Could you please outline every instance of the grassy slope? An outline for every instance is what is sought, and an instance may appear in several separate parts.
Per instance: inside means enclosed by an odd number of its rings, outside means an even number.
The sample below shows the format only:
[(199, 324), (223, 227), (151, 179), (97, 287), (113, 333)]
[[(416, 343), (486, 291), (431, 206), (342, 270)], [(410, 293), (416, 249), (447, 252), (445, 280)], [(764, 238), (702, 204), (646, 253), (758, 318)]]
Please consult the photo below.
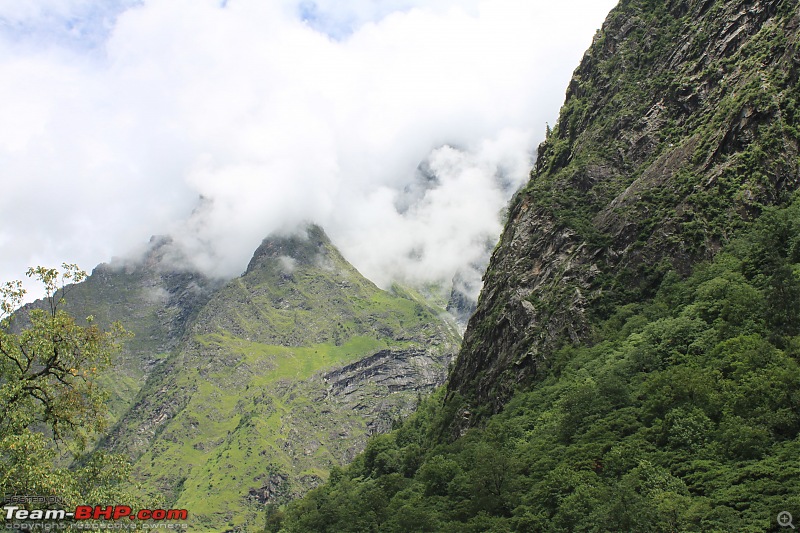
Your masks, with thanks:
[(128, 409), (146, 380), (146, 370), (159, 360), (165, 358), (167, 349), (165, 345), (168, 334), (159, 318), (164, 303), (156, 300), (149, 294), (154, 293), (146, 287), (148, 276), (140, 270), (129, 274), (122, 270), (105, 269), (101, 273), (97, 271), (82, 284), (71, 289), (65, 299), (68, 311), (79, 316), (91, 315), (101, 322), (101, 327), (107, 327), (111, 322), (120, 321), (134, 337), (127, 340), (122, 351), (114, 360), (113, 371), (101, 376), (99, 381), (109, 392), (109, 408), (111, 419), (115, 420)]
[[(177, 346), (184, 333), (184, 329), (198, 309), (206, 302), (219, 283), (195, 272), (178, 271), (160, 263), (166, 240), (153, 240), (148, 253), (140, 260), (126, 264), (100, 264), (86, 280), (79, 284), (67, 287), (66, 292), (59, 295), (64, 298), (64, 309), (80, 320), (91, 315), (101, 328), (106, 329), (114, 322), (120, 322), (131, 336), (125, 339), (120, 353), (115, 355), (112, 367), (99, 376), (99, 382), (109, 393), (109, 413), (112, 423), (130, 407), (144, 383), (150, 370), (166, 358), (169, 352)], [(44, 301), (37, 301), (34, 306), (44, 305)]]

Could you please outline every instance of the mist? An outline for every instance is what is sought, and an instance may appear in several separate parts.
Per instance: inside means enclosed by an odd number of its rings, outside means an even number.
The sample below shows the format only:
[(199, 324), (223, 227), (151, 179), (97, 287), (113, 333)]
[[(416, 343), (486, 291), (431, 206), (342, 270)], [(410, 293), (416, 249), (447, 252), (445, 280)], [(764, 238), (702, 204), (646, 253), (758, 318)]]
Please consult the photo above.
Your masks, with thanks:
[(534, 1), (353, 1), (169, 0), (94, 2), (87, 0), (0, 1), (0, 165), (4, 183), (0, 203), (0, 281), (20, 278), (28, 266), (75, 262), (85, 268), (139, 251), (153, 234), (171, 234), (192, 267), (221, 278), (240, 275), (260, 241), (273, 231), (287, 231), (308, 220), (322, 226), (347, 259), (366, 276), (384, 288), (394, 280), (417, 283), (449, 283), (457, 272), (480, 272), (501, 231), (503, 212), (511, 195), (525, 183), (546, 123), (554, 124), (570, 75), (614, 2), (610, 0)]

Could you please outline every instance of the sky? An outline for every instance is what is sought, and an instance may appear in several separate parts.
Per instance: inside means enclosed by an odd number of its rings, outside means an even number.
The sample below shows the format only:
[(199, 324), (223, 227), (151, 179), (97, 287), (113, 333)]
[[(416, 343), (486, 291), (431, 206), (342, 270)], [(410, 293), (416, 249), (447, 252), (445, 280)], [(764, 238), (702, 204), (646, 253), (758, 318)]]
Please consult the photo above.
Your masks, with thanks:
[(349, 261), (381, 287), (394, 281), (447, 284), (457, 272), (478, 278), (502, 228), (504, 209), (512, 194), (528, 180), (538, 143), (556, 119), (569, 78), (615, 1), (609, 0), (105, 0), (0, 0), (0, 281), (22, 279), (28, 266), (77, 263), (88, 271), (101, 262), (134, 257), (154, 235), (171, 235), (195, 267), (215, 276), (232, 277), (242, 273), (261, 239), (274, 232), (289, 232), (307, 221), (320, 224)]

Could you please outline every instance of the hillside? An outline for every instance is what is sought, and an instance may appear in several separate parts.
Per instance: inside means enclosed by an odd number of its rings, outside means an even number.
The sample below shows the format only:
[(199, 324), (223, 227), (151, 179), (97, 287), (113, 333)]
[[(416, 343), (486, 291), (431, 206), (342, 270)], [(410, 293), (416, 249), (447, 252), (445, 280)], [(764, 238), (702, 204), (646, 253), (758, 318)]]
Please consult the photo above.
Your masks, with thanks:
[(529, 184), (513, 198), (505, 228), (485, 275), (483, 290), (447, 385), (396, 431), (373, 439), (350, 467), (272, 520), (272, 531), (778, 531), (776, 518), (781, 510), (800, 515), (800, 472), (795, 459), (800, 451), (800, 196), (798, 105), (800, 90), (800, 13), (794, 0), (623, 0), (612, 12), (572, 77), (558, 123), (541, 146)]
[(459, 341), (454, 325), (412, 292), (396, 287), (392, 293), (383, 291), (361, 276), (338, 252), (321, 229), (310, 225), (306, 235), (267, 238), (256, 251), (245, 273), (218, 290), (198, 313), (178, 348), (152, 372), (131, 409), (123, 416), (103, 446), (133, 459), (135, 476), (152, 492), (161, 496), (174, 507), (191, 509), (190, 524), (203, 530), (252, 529), (256, 523), (262, 525), (265, 506), (285, 502), (325, 480), (330, 467), (346, 463), (362, 450), (368, 435), (389, 430), (394, 422), (414, 408), (421, 395), (442, 383)]

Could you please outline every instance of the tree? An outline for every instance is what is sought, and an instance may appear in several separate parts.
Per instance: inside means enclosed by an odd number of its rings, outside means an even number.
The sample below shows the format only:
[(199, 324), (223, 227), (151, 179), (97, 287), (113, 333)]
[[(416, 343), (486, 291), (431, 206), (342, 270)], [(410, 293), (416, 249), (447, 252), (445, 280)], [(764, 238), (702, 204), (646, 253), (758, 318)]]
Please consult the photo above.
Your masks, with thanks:
[[(87, 275), (75, 265), (63, 264), (62, 270), (40, 267), (28, 269), (27, 276), (43, 284), (45, 295), (41, 305), (34, 304), (21, 307), (26, 292), (20, 281), (9, 282), (0, 287), (0, 409), (3, 413), (0, 424), (0, 494), (52, 494), (56, 492), (63, 497), (85, 495), (89, 484), (103, 485), (91, 474), (92, 460), (81, 470), (70, 471), (53, 467), (63, 444), (73, 451), (82, 451), (90, 436), (105, 426), (105, 394), (95, 381), (96, 376), (109, 362), (125, 332), (117, 323), (107, 332), (94, 325), (91, 315), (82, 325), (63, 310), (64, 296), (69, 292), (70, 284), (81, 282)], [(113, 462), (114, 458), (105, 457), (101, 459)]]
[(0, 323), (0, 408), (6, 415), (0, 423), (0, 429), (5, 434), (15, 434), (34, 424), (45, 424), (57, 441), (63, 441), (66, 436), (77, 437), (82, 443), (89, 432), (103, 429), (104, 394), (96, 385), (94, 379), (100, 369), (108, 365), (111, 354), (118, 348), (118, 341), (124, 333), (118, 323), (109, 331), (102, 331), (94, 325), (92, 316), (86, 318), (86, 325), (79, 325), (76, 320), (61, 308), (68, 289), (67, 282), (77, 283), (85, 279), (86, 273), (74, 265), (63, 264), (63, 271), (41, 267), (28, 269), (27, 275), (41, 282), (45, 290), (44, 309), (35, 307), (27, 312), (12, 313), (21, 303), (25, 293), (20, 282), (6, 283), (0, 291), (2, 316)]

